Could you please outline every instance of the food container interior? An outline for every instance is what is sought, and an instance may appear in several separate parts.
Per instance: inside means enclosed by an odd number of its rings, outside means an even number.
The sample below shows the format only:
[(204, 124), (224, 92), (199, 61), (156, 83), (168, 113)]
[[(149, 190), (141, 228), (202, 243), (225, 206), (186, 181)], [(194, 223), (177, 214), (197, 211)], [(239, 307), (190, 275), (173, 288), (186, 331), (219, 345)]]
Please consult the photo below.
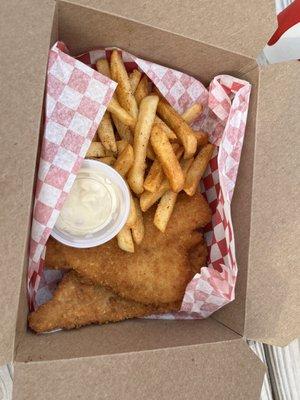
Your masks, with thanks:
[(206, 320), (182, 321), (150, 320), (135, 320), (100, 326), (94, 326), (68, 332), (64, 331), (37, 336), (27, 329), (26, 280), (27, 255), (25, 255), (22, 285), (19, 306), (15, 347), (15, 361), (29, 361), (50, 360), (132, 352), (171, 347), (191, 346), (197, 344), (218, 342), (239, 339), (244, 332), (249, 239), (250, 235), (251, 200), (255, 139), (255, 125), (259, 71), (253, 59), (165, 31), (106, 13), (65, 2), (57, 2), (50, 46), (58, 40), (65, 42), (72, 55), (77, 55), (87, 50), (107, 46), (117, 46), (138, 56), (187, 73), (197, 78), (206, 85), (218, 74), (230, 74), (236, 77), (248, 80), (252, 85), (249, 113), (242, 155), (232, 207), (232, 211), (239, 273), (236, 291), (236, 300)]

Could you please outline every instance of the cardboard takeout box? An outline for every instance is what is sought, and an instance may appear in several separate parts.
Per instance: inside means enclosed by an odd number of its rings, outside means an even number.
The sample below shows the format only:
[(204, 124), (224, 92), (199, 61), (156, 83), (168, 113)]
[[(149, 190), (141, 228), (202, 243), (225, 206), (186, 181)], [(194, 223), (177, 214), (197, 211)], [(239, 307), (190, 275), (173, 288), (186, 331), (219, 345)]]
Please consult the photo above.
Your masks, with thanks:
[[(273, 1), (183, 1), (175, 0), (156, 1), (81, 0), (65, 1), (43, 0), (11, 0), (2, 6), (1, 40), (2, 48), (1, 76), (3, 80), (1, 98), (1, 194), (0, 303), (1, 309), (0, 346), (0, 363), (14, 362), (14, 399), (131, 399), (258, 399), (265, 368), (248, 348), (244, 339), (248, 338), (283, 346), (299, 334), (299, 313), (296, 308), (299, 303), (299, 280), (297, 288), (296, 183), (296, 138), (300, 125), (299, 109), (300, 99), (299, 65), (293, 62), (260, 69), (254, 59), (275, 29), (275, 15)], [(243, 151), (233, 203), (233, 212), (239, 273), (236, 300), (206, 320), (189, 321), (137, 320), (39, 336), (27, 330), (26, 272), (28, 244), (36, 163), (38, 156), (39, 140), (48, 49), (58, 39), (64, 41), (74, 55), (92, 48), (116, 45), (141, 57), (191, 74), (206, 84), (217, 74), (226, 73), (249, 81), (253, 85)]]

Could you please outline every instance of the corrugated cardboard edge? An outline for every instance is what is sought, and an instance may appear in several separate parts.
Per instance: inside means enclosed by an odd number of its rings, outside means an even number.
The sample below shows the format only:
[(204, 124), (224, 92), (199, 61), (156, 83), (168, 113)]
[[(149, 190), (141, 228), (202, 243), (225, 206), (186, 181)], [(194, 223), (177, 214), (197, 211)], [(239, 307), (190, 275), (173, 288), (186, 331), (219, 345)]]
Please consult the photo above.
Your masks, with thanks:
[(231, 341), (202, 345), (198, 345), (129, 353), (98, 357), (92, 357), (42, 362), (15, 363), (14, 374), (14, 400), (36, 399), (51, 400), (67, 400), (77, 398), (108, 398), (112, 400), (120, 399), (124, 400), (141, 399), (153, 400), (164, 399), (182, 400), (183, 398), (228, 399), (242, 399), (255, 400), (259, 398), (265, 368), (258, 358), (251, 351), (242, 339), (236, 339)]
[(300, 319), (299, 228), (299, 211), (297, 206), (299, 202), (299, 161), (300, 145), (299, 141), (300, 121), (299, 107), (300, 97), (299, 62), (290, 62), (266, 67), (261, 70), (260, 77), (256, 131), (255, 159), (253, 181), (251, 228), (246, 306), (245, 337), (271, 344), (283, 346), (300, 335)]
[(208, 1), (190, 0), (183, 1), (179, 0), (147, 0), (143, 1), (127, 0), (126, 5), (122, 7), (119, 0), (66, 0), (69, 2), (86, 6), (128, 18), (190, 38), (204, 42), (232, 52), (256, 58), (276, 28), (276, 20), (275, 5), (273, 0), (251, 0), (242, 0), (234, 2), (230, 0), (212, 0)]
[(1, 110), (3, 114), (1, 118), (1, 163), (0, 167), (1, 175), (1, 206), (2, 210), (0, 223), (1, 231), (0, 252), (1, 256), (0, 273), (0, 300), (1, 318), (0, 341), (0, 365), (12, 359), (16, 324), (16, 315), (18, 306), (21, 281), (28, 236), (28, 227), (30, 220), (33, 181), (35, 172), (36, 158), (43, 98), (43, 92), (53, 14), (55, 6), (54, 2), (50, 0), (26, 0), (22, 1), (12, 0), (1, 5), (1, 76), (3, 80), (1, 87)]

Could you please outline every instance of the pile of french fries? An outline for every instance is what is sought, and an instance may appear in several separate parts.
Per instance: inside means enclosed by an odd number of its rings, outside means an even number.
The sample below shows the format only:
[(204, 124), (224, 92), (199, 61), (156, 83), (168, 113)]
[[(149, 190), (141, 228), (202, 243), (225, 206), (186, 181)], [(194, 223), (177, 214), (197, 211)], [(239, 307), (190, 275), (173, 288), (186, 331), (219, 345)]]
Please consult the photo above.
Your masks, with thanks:
[(87, 154), (86, 158), (93, 158), (113, 166), (126, 180), (131, 192), (131, 205), (129, 217), (124, 227), (117, 236), (118, 244), (121, 249), (128, 252), (134, 252), (134, 247), (142, 242), (145, 233), (142, 213), (158, 202), (154, 218), (154, 224), (160, 231), (164, 232), (173, 211), (178, 193), (183, 190), (190, 196), (194, 195), (214, 150), (214, 146), (208, 142), (208, 135), (203, 131), (195, 132), (189, 126), (202, 113), (202, 105), (195, 104), (180, 115), (176, 112), (151, 84), (146, 75), (142, 76), (141, 72), (137, 69), (128, 75), (120, 54), (116, 49), (111, 54), (110, 64), (106, 59), (97, 60), (96, 67), (98, 72), (112, 79), (118, 83), (116, 91), (110, 102)]

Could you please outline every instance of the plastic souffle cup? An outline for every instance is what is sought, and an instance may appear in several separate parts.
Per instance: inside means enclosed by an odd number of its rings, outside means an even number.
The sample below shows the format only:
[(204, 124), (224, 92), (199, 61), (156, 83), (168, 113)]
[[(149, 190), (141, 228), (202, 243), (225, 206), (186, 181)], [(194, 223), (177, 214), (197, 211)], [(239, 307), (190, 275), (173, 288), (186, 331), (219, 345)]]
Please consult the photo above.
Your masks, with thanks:
[(130, 193), (127, 184), (120, 174), (111, 167), (99, 161), (95, 160), (85, 159), (70, 191), (51, 234), (55, 239), (64, 244), (72, 247), (81, 248), (87, 248), (101, 245), (116, 236), (123, 227), (127, 221), (130, 209)]

